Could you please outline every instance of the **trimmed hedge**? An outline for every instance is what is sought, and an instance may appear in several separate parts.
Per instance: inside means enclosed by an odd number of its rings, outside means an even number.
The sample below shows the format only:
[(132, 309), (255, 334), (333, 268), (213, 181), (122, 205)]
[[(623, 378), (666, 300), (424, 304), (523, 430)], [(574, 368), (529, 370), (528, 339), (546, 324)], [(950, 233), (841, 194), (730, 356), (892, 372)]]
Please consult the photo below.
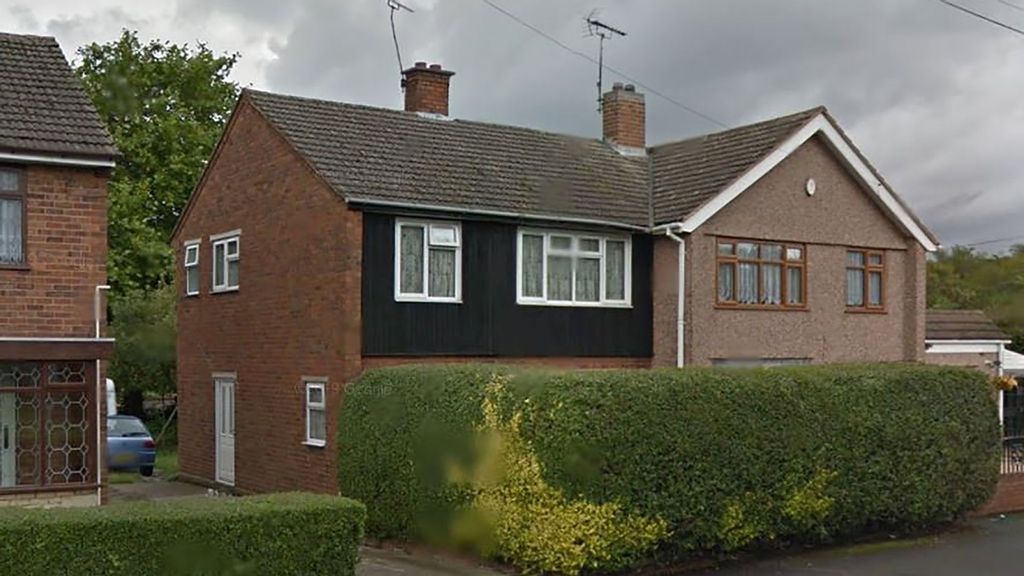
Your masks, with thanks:
[[(537, 466), (544, 485), (526, 496), (553, 491), (566, 504), (614, 505), (621, 521), (665, 522), (667, 533), (643, 558), (673, 558), (793, 544), (814, 544), (877, 531), (911, 532), (954, 520), (986, 503), (997, 481), (1000, 438), (993, 392), (985, 376), (972, 370), (916, 365), (864, 365), (737, 369), (565, 372), (533, 371), (490, 365), (390, 367), (368, 372), (349, 389), (339, 420), (339, 477), (342, 493), (369, 503), (367, 531), (377, 537), (448, 542), (458, 540), (455, 528), (466, 511), (497, 500), (506, 511), (511, 493), (499, 484), (452, 471), (474, 470), (480, 462), (480, 437), (495, 429), (517, 437), (492, 446), (526, 445), (529, 453), (510, 460), (513, 466)], [(639, 562), (632, 547), (617, 557), (561, 570), (572, 574), (583, 568), (609, 569)], [(516, 558), (500, 540), (480, 550), (536, 571), (538, 563)], [(493, 405), (502, 418), (496, 424), (487, 422), (484, 407)]]
[(294, 575), (352, 575), (358, 558), (358, 548), (364, 533), (365, 509), (362, 504), (345, 498), (296, 493), (244, 498), (186, 499), (171, 501), (116, 504), (100, 508), (32, 510), (15, 508), (0, 510), (0, 574), (49, 576), (54, 574), (125, 575)]

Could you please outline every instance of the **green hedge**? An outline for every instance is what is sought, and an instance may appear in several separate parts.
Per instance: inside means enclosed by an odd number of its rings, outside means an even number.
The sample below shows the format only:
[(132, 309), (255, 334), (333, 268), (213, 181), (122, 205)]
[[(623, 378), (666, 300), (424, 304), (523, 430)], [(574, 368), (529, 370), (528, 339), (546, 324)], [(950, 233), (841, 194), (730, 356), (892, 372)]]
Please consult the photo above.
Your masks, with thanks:
[(122, 575), (294, 575), (353, 575), (364, 530), (365, 509), (362, 504), (344, 498), (295, 493), (243, 498), (203, 498), (109, 505), (101, 508), (35, 510), (11, 508), (0, 511), (0, 574), (49, 576), (55, 574)]
[[(472, 470), (479, 457), (479, 438), (488, 427), (482, 406), (493, 403), (504, 421), (498, 427), (521, 438), (538, 463), (545, 485), (560, 492), (566, 503), (615, 504), (621, 521), (664, 521), (668, 534), (642, 556), (668, 558), (795, 544), (814, 544), (876, 531), (908, 532), (951, 521), (982, 505), (991, 495), (998, 477), (999, 435), (993, 391), (985, 376), (973, 370), (913, 365), (865, 365), (740, 369), (564, 372), (528, 371), (497, 366), (400, 366), (368, 372), (349, 389), (339, 420), (339, 477), (342, 494), (368, 502), (368, 532), (378, 537), (449, 542), (457, 538), (453, 528), (466, 510), (498, 500), (505, 509), (510, 492), (492, 482), (477, 482), (451, 470)], [(480, 551), (537, 570), (536, 561), (517, 559), (501, 539), (510, 537), (507, 533)], [(629, 548), (618, 557), (591, 562), (583, 567), (614, 568), (637, 563), (636, 548)]]

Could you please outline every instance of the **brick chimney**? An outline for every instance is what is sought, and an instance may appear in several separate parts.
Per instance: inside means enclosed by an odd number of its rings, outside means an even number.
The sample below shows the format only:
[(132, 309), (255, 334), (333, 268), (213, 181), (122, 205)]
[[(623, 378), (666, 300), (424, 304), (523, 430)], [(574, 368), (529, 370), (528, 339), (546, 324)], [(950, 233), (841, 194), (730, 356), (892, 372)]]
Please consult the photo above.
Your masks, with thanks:
[(620, 82), (615, 82), (610, 92), (604, 93), (602, 103), (603, 129), (603, 140), (628, 151), (643, 152), (645, 148), (645, 100), (643, 94), (637, 92), (632, 84), (624, 85)]
[(426, 62), (416, 62), (413, 67), (403, 71), (403, 79), (402, 83), (405, 90), (405, 111), (422, 112), (447, 116), (449, 109), (449, 81), (454, 72), (443, 70), (440, 64), (433, 64), (428, 66)]

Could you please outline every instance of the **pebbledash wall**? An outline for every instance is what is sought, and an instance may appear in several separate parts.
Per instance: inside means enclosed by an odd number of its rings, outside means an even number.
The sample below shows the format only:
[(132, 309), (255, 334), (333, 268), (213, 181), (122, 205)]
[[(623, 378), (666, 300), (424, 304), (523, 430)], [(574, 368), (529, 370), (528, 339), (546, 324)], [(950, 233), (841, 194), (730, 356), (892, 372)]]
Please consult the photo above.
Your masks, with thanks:
[[(920, 361), (924, 359), (925, 285), (925, 253), (919, 244), (901, 231), (869, 197), (818, 136), (810, 140), (686, 239), (686, 285), (685, 352), (687, 365), (709, 365), (720, 359), (802, 359), (814, 362), (875, 361)], [(717, 242), (719, 238), (806, 244), (807, 310), (742, 310), (716, 306)], [(676, 242), (668, 238), (657, 238), (654, 248), (654, 366), (675, 365), (676, 356)], [(857, 313), (845, 309), (846, 251), (850, 249), (876, 249), (885, 252), (885, 311), (881, 313)], [(812, 197), (804, 191), (808, 177), (815, 179), (818, 188)]]
[[(20, 170), (25, 181), (26, 223), (26, 265), (17, 267), (0, 267), (0, 338), (89, 338), (95, 335), (94, 291), (96, 286), (106, 284), (107, 244), (107, 186), (110, 170), (44, 165), (2, 165)], [(0, 506), (45, 507), (96, 505), (96, 490), (71, 487), (67, 490), (23, 491), (0, 494)], [(106, 430), (103, 426), (100, 441), (100, 461), (105, 461)], [(101, 307), (101, 326), (106, 326), (106, 309)], [(105, 418), (106, 404), (100, 401), (101, 421)], [(93, 365), (90, 361), (87, 368), (91, 387)], [(105, 363), (100, 377), (105, 377)]]

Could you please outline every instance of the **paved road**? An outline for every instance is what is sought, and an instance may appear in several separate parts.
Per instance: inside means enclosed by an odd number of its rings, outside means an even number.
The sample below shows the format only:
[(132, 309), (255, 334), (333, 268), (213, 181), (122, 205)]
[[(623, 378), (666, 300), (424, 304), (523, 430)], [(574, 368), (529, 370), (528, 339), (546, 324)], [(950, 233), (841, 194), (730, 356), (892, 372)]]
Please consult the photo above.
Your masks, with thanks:
[(723, 567), (717, 570), (702, 572), (699, 576), (921, 576), (1016, 576), (1024, 574), (1024, 515), (974, 519), (962, 527), (940, 535), (907, 541), (895, 541), (839, 548), (769, 560)]
[(482, 566), (478, 566), (468, 562), (424, 554), (411, 555), (397, 550), (385, 550), (374, 548), (363, 548), (361, 552), (361, 561), (356, 570), (356, 576), (400, 576), (405, 575), (428, 576), (506, 576), (501, 573)]

